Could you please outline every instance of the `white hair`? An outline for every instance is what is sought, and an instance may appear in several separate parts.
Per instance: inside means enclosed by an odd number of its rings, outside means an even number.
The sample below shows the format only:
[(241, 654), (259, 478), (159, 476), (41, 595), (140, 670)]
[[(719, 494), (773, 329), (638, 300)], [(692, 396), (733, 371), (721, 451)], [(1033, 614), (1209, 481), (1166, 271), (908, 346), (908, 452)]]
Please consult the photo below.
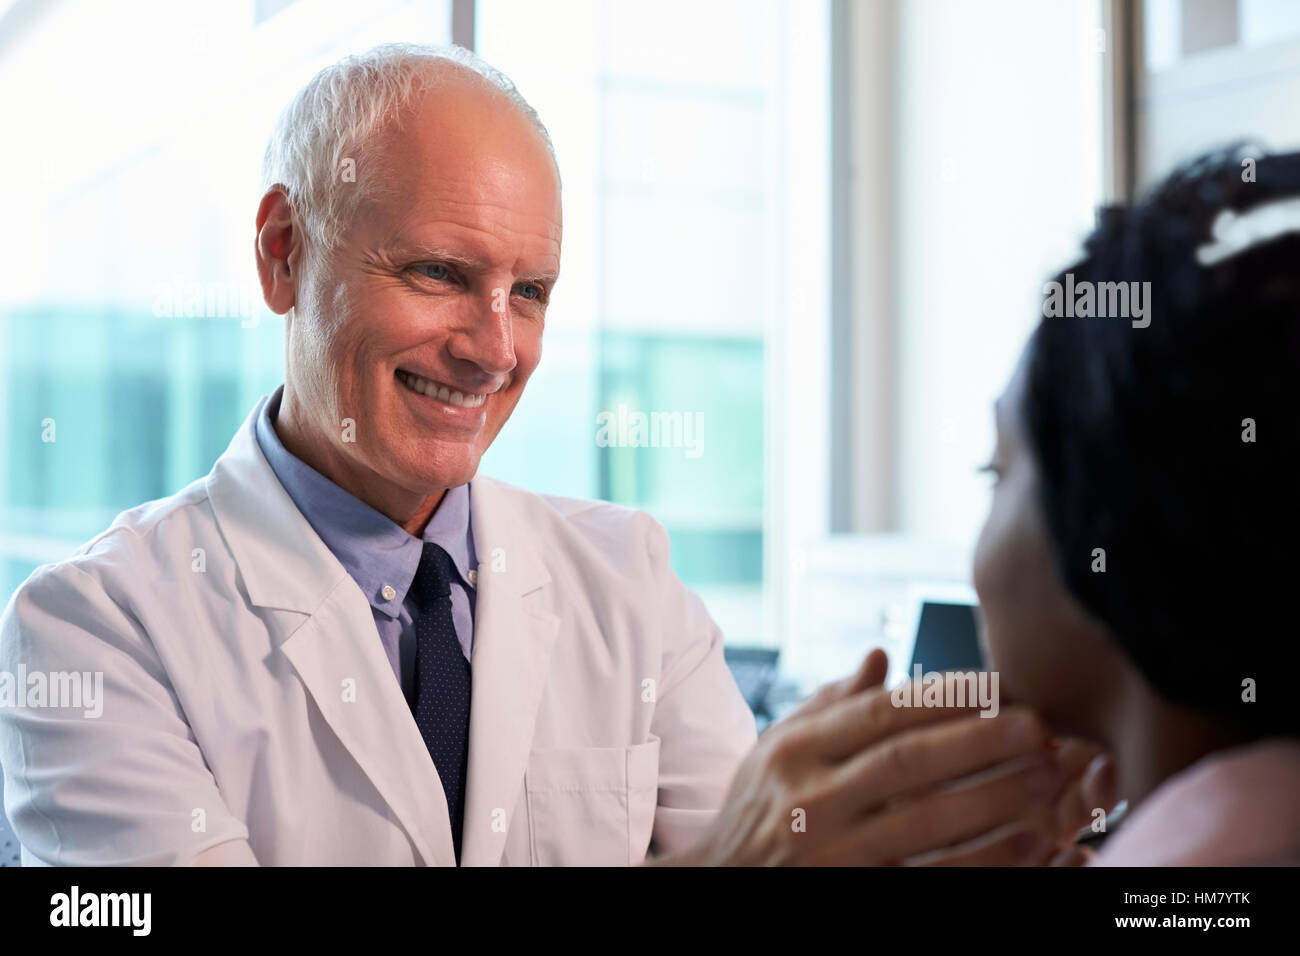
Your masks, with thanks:
[[(474, 73), (500, 93), (534, 125), (554, 160), (554, 147), (540, 118), (508, 77), (463, 47), (391, 42), (348, 57), (320, 71), (298, 92), (282, 112), (265, 151), (263, 163), (263, 191), (282, 185), (305, 230), (308, 249), (325, 256), (337, 247), (344, 227), (350, 222), (362, 200), (378, 198), (389, 178), (383, 174), (375, 146), (379, 129), (399, 116), (418, 94), (449, 74)], [(344, 177), (348, 159), (357, 173), (353, 182)]]

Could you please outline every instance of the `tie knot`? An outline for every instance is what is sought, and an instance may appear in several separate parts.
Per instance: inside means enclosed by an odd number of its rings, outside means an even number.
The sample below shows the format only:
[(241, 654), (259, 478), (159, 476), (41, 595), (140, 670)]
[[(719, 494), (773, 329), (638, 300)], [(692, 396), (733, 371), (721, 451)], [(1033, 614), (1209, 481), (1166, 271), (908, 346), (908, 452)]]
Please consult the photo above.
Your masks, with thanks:
[(451, 582), (456, 573), (452, 559), (446, 550), (432, 542), (426, 542), (423, 547), (422, 555), (410, 591), (420, 609), (426, 609), (432, 606), (436, 601), (449, 599)]

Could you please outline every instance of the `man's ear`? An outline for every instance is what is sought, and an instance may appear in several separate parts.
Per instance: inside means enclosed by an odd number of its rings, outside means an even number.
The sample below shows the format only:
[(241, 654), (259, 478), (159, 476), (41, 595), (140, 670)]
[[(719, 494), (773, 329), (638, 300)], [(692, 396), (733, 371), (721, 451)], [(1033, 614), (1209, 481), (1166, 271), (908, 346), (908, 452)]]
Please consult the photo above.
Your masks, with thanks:
[(255, 250), (259, 276), (265, 302), (273, 313), (284, 315), (296, 304), (297, 272), (302, 259), (302, 237), (290, 205), (287, 194), (282, 186), (277, 185), (270, 188), (260, 202), (257, 213)]

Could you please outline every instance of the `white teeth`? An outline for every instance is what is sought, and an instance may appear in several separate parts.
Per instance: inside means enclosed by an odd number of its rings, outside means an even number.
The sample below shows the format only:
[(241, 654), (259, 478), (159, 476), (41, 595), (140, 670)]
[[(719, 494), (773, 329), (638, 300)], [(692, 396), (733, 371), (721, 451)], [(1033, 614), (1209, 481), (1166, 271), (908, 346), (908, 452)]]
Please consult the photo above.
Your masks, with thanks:
[(485, 402), (487, 396), (482, 394), (472, 394), (468, 395), (438, 384), (432, 381), (405, 371), (398, 371), (398, 379), (413, 390), (425, 395), (456, 406), (468, 408), (477, 408)]

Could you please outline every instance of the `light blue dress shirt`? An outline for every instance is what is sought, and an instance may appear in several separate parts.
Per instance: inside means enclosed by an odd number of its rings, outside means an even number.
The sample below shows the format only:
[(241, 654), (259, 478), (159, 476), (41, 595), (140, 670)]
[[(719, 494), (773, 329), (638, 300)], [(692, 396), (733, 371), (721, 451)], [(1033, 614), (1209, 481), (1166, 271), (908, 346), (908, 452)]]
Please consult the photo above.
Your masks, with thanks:
[(380, 638), (394, 673), (409, 701), (415, 698), (415, 639), (412, 604), (407, 599), (426, 542), (435, 542), (448, 552), (458, 573), (451, 586), (453, 624), (466, 659), (471, 660), (477, 563), (470, 520), (470, 483), (447, 490), (423, 532), (423, 540), (413, 537), (392, 520), (338, 486), (289, 452), (280, 441), (273, 424), (279, 409), (283, 385), (268, 400), (256, 423), (256, 438), (271, 467), (293, 502), (368, 598)]

